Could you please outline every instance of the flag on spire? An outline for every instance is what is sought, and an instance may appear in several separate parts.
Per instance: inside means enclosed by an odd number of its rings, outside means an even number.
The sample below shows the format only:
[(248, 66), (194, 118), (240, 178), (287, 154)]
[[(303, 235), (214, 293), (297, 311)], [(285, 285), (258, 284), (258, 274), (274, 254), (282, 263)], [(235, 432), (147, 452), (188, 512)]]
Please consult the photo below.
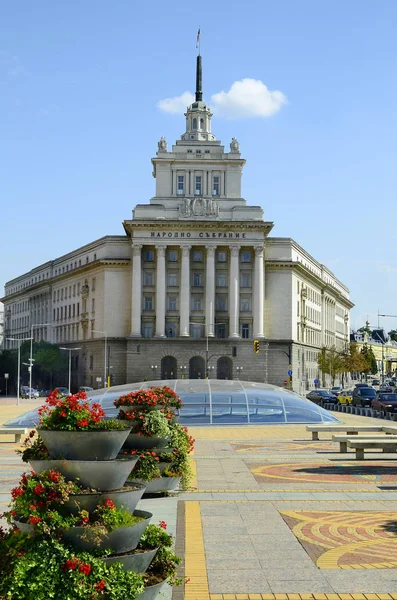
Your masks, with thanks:
[(199, 48), (200, 46), (200, 27), (198, 30), (196, 41), (196, 48)]

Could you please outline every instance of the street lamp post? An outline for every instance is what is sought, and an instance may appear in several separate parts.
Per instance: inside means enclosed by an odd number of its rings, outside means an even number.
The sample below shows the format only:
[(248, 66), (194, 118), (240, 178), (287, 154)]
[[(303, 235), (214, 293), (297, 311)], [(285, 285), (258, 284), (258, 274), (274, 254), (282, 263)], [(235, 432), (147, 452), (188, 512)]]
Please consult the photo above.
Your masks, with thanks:
[(49, 323), (42, 323), (38, 324), (31, 324), (31, 333), (30, 342), (30, 355), (29, 360), (28, 358), (30, 364), (29, 373), (29, 399), (31, 399), (32, 381), (33, 360), (33, 344), (34, 338), (33, 333), (33, 329), (36, 328), (48, 326), (52, 327), (53, 326)]
[(93, 334), (94, 333), (100, 333), (104, 334), (105, 340), (105, 347), (104, 366), (104, 387), (109, 387), (108, 385), (107, 366), (107, 332), (99, 330), (91, 330)]
[[(21, 346), (21, 342), (18, 345), (18, 357), (17, 378), (17, 405), (19, 405), (20, 399), (20, 374), (21, 358), (21, 354), (20, 350)], [(14, 341), (23, 342), (28, 340), (32, 338), (22, 338), (24, 339), (16, 338), (5, 338), (9, 341)]]
[(61, 350), (65, 350), (69, 352), (69, 356), (68, 373), (68, 388), (70, 394), (71, 392), (71, 355), (72, 351), (76, 351), (81, 350), (81, 347), (68, 348), (66, 347), (62, 347), (58, 348)]

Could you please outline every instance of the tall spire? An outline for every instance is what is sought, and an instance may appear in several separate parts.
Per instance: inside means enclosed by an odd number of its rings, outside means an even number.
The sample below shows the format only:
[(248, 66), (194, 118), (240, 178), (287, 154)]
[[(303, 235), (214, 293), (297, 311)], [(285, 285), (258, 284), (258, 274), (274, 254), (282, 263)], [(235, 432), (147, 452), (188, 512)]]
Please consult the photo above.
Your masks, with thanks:
[(199, 53), (197, 57), (196, 72), (196, 87), (195, 98), (196, 102), (202, 101), (203, 97), (202, 90), (202, 58), (200, 54)]

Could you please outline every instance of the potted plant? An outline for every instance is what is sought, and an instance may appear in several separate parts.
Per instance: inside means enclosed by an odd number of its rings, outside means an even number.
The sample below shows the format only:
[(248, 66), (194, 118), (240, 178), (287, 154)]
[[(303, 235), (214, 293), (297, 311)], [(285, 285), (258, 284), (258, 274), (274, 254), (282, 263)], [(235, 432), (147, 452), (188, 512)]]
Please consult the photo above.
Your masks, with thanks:
[(16, 523), (20, 529), (29, 532), (50, 533), (62, 527), (68, 526), (67, 511), (63, 513), (62, 508), (69, 499), (70, 495), (78, 489), (77, 485), (73, 482), (67, 482), (60, 472), (52, 470), (38, 474), (32, 472), (28, 474), (24, 473), (18, 486), (11, 490), (12, 499), (9, 505), (9, 511), (4, 513), (9, 523)]
[(164, 584), (167, 583), (172, 586), (183, 584), (183, 580), (177, 576), (177, 570), (178, 566), (181, 562), (181, 558), (172, 551), (173, 539), (166, 531), (167, 525), (164, 521), (160, 521), (159, 525), (151, 525), (146, 529), (145, 533), (142, 537), (139, 547), (146, 549), (151, 549), (158, 546), (158, 549), (144, 576), (145, 588), (144, 592), (139, 596), (139, 600), (153, 600), (160, 591)]
[(166, 386), (161, 387), (154, 387), (144, 390), (139, 390), (135, 392), (130, 392), (121, 396), (114, 402), (115, 406), (127, 413), (138, 409), (142, 409), (146, 411), (155, 409), (160, 410), (168, 410), (174, 412), (175, 409), (180, 409), (183, 405), (178, 395), (170, 388)]
[(135, 572), (126, 572), (120, 564), (106, 564), (101, 559), (86, 552), (75, 552), (54, 538), (38, 536), (33, 537), (23, 534), (16, 528), (8, 532), (0, 529), (0, 596), (14, 600), (25, 600), (30, 597), (39, 600), (70, 598), (77, 600), (98, 600), (102, 599), (111, 600), (135, 600), (144, 588), (143, 577)]
[(104, 420), (105, 414), (100, 405), (96, 403), (90, 405), (86, 400), (85, 391), (65, 397), (59, 395), (55, 389), (46, 400), (46, 404), (39, 409), (40, 420), (38, 429), (39, 434), (52, 457), (73, 460), (106, 460), (115, 459), (128, 435), (131, 428), (127, 422), (116, 419)]
[(158, 448), (166, 446), (170, 435), (169, 427), (170, 419), (167, 415), (170, 414), (162, 411), (152, 411), (146, 412), (142, 410), (136, 411), (125, 416), (132, 417), (134, 422), (132, 430), (125, 442), (124, 448), (142, 448), (146, 449), (153, 448)]
[(97, 548), (108, 549), (118, 554), (127, 552), (136, 548), (143, 533), (153, 514), (146, 511), (135, 510), (132, 514), (128, 509), (119, 508), (110, 500), (106, 500), (102, 505), (98, 505), (92, 513), (84, 510), (74, 517), (73, 525), (63, 530), (62, 535), (63, 539), (77, 549), (91, 551)]

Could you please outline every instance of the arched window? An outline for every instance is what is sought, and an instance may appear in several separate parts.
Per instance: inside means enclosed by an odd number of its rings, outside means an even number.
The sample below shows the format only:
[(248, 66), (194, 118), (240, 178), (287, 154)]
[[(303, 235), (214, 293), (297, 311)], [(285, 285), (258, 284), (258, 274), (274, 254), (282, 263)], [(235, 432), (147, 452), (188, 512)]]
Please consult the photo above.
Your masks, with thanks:
[(230, 380), (232, 379), (233, 365), (232, 360), (228, 357), (223, 356), (218, 359), (217, 364), (217, 379), (225, 379)]
[(195, 356), (190, 359), (189, 364), (189, 379), (205, 379), (206, 376), (205, 371), (205, 363), (204, 359), (200, 356)]
[(193, 124), (192, 126), (193, 130), (196, 130), (197, 128), (197, 120), (195, 117), (193, 120)]
[(202, 117), (200, 120), (200, 129), (203, 130), (204, 128), (204, 120)]
[(161, 380), (173, 379), (177, 379), (177, 361), (175, 357), (171, 356), (164, 356), (161, 361)]

